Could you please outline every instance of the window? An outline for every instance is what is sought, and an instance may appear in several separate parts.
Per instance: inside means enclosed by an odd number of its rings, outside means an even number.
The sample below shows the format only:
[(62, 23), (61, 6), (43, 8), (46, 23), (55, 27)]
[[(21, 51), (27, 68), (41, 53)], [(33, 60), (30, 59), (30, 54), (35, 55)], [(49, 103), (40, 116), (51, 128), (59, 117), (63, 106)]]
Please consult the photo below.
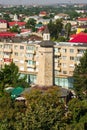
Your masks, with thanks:
[(24, 46), (20, 46), (20, 49), (24, 49)]
[(14, 49), (18, 49), (18, 46), (16, 45), (15, 44)]
[(31, 83), (36, 83), (36, 75), (34, 75), (30, 74), (29, 76), (28, 74), (28, 82)]
[(34, 65), (35, 63), (35, 61), (29, 60), (28, 61), (29, 66), (30, 65)]
[(24, 55), (24, 53), (20, 53), (20, 57), (23, 57)]
[(72, 56), (70, 56), (70, 60), (74, 60), (74, 57)]
[(27, 57), (31, 57), (32, 59), (33, 55), (34, 54), (27, 53), (26, 55)]
[(67, 57), (66, 56), (62, 56), (62, 59), (65, 60), (66, 60)]
[(29, 50), (34, 50), (36, 48), (33, 46), (27, 46), (26, 49)]
[(62, 63), (62, 66), (65, 67), (66, 67), (66, 63)]
[(68, 50), (64, 48), (63, 50), (62, 48), (62, 52), (66, 53), (67, 51)]
[(4, 45), (0, 45), (0, 48), (4, 47), (2, 46)]
[(70, 49), (70, 53), (74, 53), (74, 49)]
[(82, 54), (86, 51), (83, 49), (78, 49), (78, 53), (81, 54)]
[(59, 71), (55, 70), (55, 75), (58, 75), (59, 73)]
[(67, 71), (63, 71), (63, 74), (67, 74)]
[(6, 49), (10, 49), (11, 47), (11, 45), (7, 44), (5, 44), (4, 47)]
[(80, 57), (75, 57), (75, 61), (80, 61), (81, 57), (79, 56)]
[(18, 52), (15, 52), (14, 55), (17, 56), (18, 56)]
[(60, 52), (60, 48), (54, 48), (55, 53)]

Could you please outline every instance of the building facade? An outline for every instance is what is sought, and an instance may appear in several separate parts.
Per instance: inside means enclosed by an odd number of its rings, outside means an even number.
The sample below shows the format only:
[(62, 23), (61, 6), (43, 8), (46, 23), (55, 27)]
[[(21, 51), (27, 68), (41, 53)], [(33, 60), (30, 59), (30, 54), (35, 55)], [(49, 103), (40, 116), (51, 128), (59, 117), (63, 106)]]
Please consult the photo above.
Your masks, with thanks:
[(19, 41), (17, 40), (13, 42), (13, 40), (11, 39), (1, 39), (0, 42), (0, 68), (2, 68), (5, 64), (9, 64), (13, 61), (19, 68), (19, 73), (21, 73), (21, 76), (27, 75), (27, 81), (30, 83), (38, 84), (42, 86), (46, 85), (49, 86), (56, 84), (56, 85), (61, 86), (65, 88), (72, 88), (73, 86), (73, 72), (75, 68), (75, 65), (80, 63), (79, 62), (80, 58), (82, 57), (84, 53), (87, 48), (87, 45), (82, 43), (72, 43), (66, 42), (58, 43), (54, 43), (50, 41), (50, 34), (45, 32), (44, 39), (43, 41)]

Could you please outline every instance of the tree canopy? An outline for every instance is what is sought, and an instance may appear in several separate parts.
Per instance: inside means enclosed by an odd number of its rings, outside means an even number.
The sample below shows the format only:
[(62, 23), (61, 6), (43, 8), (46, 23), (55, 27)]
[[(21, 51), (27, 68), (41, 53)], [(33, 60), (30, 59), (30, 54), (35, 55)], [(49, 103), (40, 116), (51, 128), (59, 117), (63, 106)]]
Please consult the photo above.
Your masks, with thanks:
[(87, 50), (86, 50), (83, 56), (80, 60), (80, 63), (77, 65), (76, 65), (73, 76), (74, 80), (74, 89), (76, 93), (76, 96), (77, 94), (78, 98), (83, 99), (87, 99)]
[(28, 86), (28, 83), (26, 81), (26, 77), (20, 78), (20, 75), (18, 67), (14, 64), (16, 63), (11, 62), (11, 64), (9, 65), (5, 64), (4, 69), (3, 67), (0, 71), (0, 88), (3, 92), (4, 88), (11, 86), (12, 87), (17, 87), (15, 86), (19, 85), (23, 87), (26, 86), (24, 87)]

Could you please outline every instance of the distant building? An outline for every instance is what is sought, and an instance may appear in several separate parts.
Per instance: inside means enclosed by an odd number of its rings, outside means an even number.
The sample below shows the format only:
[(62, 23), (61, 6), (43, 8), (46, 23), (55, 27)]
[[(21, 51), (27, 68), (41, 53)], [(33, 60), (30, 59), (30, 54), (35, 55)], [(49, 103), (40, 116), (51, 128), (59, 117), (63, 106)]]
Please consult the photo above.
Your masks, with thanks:
[(81, 25), (77, 27), (77, 33), (76, 31), (77, 34), (81, 32), (82, 32), (86, 31), (84, 30), (87, 29), (87, 24), (85, 25)]
[(47, 16), (47, 12), (45, 11), (41, 11), (39, 14), (40, 18), (41, 17)]
[(61, 13), (54, 16), (55, 21), (57, 19), (66, 19), (64, 20), (70, 19), (69, 15), (67, 14)]
[(8, 27), (8, 22), (5, 20), (0, 19), (0, 31), (6, 31)]
[(83, 18), (79, 18), (77, 19), (78, 25), (87, 25), (87, 17)]

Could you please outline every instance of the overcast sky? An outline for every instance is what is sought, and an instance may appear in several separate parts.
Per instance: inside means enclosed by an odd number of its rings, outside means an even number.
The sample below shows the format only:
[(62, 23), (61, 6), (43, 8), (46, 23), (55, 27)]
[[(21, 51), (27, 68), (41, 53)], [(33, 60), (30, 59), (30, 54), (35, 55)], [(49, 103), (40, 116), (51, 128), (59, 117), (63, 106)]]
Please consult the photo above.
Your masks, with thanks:
[[(0, 4), (34, 4), (38, 5), (39, 4), (49, 4), (58, 3), (63, 2), (61, 3), (65, 2), (69, 3), (71, 1), (73, 3), (78, 3), (81, 1), (77, 0), (0, 0)], [(87, 3), (87, 0), (81, 0), (82, 3)]]

